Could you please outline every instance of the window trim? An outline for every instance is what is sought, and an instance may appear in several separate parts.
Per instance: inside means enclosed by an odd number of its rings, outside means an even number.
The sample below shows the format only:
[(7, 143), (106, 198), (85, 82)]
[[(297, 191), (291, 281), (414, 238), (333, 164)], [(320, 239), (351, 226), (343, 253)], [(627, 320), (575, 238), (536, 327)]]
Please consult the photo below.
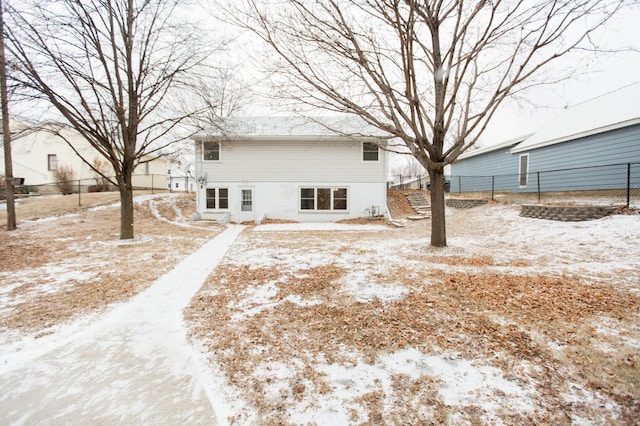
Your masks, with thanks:
[[(212, 210), (229, 211), (229, 189), (226, 187), (206, 187), (205, 190), (205, 210)], [(226, 197), (220, 197), (220, 190), (226, 190), (227, 192)], [(226, 200), (227, 207), (220, 207), (220, 203), (222, 199)], [(214, 200), (214, 207), (208, 207), (208, 202), (211, 198)], [(208, 197), (209, 190), (213, 190), (214, 197)]]
[[(363, 142), (361, 145), (361, 160), (362, 162), (373, 163), (380, 162), (380, 149), (379, 145), (374, 142)], [(375, 146), (376, 150), (376, 159), (374, 160), (370, 159), (366, 159), (365, 156), (366, 153), (373, 153), (373, 150), (370, 150), (366, 151), (365, 149), (365, 145), (374, 146)]]
[[(215, 210), (217, 205), (217, 189), (215, 188), (206, 188), (205, 191), (205, 208), (208, 210)], [(209, 200), (213, 198), (213, 207), (209, 207)], [(210, 190), (213, 191), (213, 197), (209, 197)]]
[[(222, 143), (219, 141), (202, 141), (201, 145), (202, 151), (202, 161), (205, 162), (221, 162), (222, 160)], [(213, 143), (218, 145), (218, 159), (206, 159), (205, 156), (205, 144), (208, 143)]]
[[(218, 202), (217, 209), (220, 210), (229, 210), (229, 189), (227, 188), (217, 188), (217, 193), (218, 197), (217, 198)], [(226, 207), (221, 207), (220, 205), (222, 200), (225, 200)], [(219, 193), (224, 190), (226, 193), (224, 198), (223, 196)]]
[[(519, 155), (518, 166), (519, 166), (518, 181), (519, 188), (528, 188), (529, 172), (529, 153)], [(522, 165), (522, 161), (526, 156), (526, 169), (523, 174)], [(524, 176), (524, 184), (522, 183)]]
[[(298, 189), (298, 196), (297, 200), (299, 213), (349, 213), (349, 198), (350, 188), (346, 186), (300, 186)], [(330, 209), (318, 209), (318, 195), (319, 189), (325, 190), (329, 190), (330, 197), (329, 202)], [(314, 197), (313, 198), (313, 209), (302, 209), (302, 190), (313, 190)], [(336, 199), (334, 195), (338, 190), (345, 190), (345, 198), (338, 198), (338, 200), (345, 200), (345, 209), (335, 209), (335, 203)], [(312, 199), (308, 197), (303, 200), (309, 200)]]
[(47, 170), (50, 171), (56, 171), (57, 169), (57, 154), (47, 154)]

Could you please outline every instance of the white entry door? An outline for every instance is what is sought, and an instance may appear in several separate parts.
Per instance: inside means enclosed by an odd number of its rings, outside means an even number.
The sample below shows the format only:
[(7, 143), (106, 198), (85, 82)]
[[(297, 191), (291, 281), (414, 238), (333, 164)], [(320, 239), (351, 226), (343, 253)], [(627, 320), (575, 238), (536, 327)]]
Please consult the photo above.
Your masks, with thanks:
[(240, 217), (241, 221), (250, 221), (255, 220), (254, 209), (254, 205), (253, 188), (241, 188), (240, 193)]

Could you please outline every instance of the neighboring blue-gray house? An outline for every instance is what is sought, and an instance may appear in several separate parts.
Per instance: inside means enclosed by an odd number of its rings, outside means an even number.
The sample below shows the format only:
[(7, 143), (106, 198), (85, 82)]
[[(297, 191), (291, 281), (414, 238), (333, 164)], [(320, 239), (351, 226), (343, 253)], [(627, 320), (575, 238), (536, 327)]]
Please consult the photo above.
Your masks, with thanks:
[[(510, 140), (503, 143), (463, 154), (451, 168), (451, 192), (487, 191), (493, 189), (521, 192), (538, 191), (538, 184), (542, 191), (561, 191), (594, 190), (620, 188), (620, 181), (626, 179), (630, 163), (639, 163), (632, 166), (640, 171), (640, 81), (566, 109), (534, 134)], [(631, 187), (640, 187), (640, 174), (636, 170)]]

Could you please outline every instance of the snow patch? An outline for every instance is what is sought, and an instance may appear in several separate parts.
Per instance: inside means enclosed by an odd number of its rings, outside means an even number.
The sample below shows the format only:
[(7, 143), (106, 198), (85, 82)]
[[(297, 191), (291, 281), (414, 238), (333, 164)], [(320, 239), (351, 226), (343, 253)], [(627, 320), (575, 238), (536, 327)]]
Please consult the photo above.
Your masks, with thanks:
[(346, 284), (345, 286), (346, 290), (353, 294), (358, 302), (370, 302), (377, 299), (383, 302), (393, 302), (401, 300), (409, 294), (409, 290), (401, 286), (397, 286), (381, 285), (369, 282), (366, 274), (361, 272), (352, 274), (345, 278)]

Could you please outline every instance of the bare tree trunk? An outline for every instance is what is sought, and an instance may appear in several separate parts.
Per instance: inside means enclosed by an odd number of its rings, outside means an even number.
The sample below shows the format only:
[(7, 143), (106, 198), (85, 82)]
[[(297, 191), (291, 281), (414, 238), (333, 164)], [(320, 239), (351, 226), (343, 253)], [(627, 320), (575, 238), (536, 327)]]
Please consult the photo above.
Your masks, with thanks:
[(441, 169), (430, 169), (429, 172), (431, 188), (430, 194), (431, 202), (431, 245), (435, 247), (445, 247), (447, 243), (446, 240), (445, 202), (444, 193), (444, 171)]
[(0, 0), (0, 92), (3, 126), (2, 126), (4, 150), (6, 186), (7, 226), (8, 231), (16, 230), (17, 227), (16, 218), (14, 196), (14, 188), (12, 162), (11, 147), (11, 138), (8, 105), (6, 65), (6, 60), (4, 42), (4, 24), (3, 5), (2, 0)]
[(133, 193), (131, 189), (126, 190), (120, 190), (121, 215), (120, 239), (130, 239), (134, 238), (134, 218), (133, 197)]
[(118, 183), (121, 207), (120, 210), (120, 239), (130, 239), (134, 238), (134, 214), (133, 193), (132, 180), (130, 175), (128, 176), (118, 176)]

